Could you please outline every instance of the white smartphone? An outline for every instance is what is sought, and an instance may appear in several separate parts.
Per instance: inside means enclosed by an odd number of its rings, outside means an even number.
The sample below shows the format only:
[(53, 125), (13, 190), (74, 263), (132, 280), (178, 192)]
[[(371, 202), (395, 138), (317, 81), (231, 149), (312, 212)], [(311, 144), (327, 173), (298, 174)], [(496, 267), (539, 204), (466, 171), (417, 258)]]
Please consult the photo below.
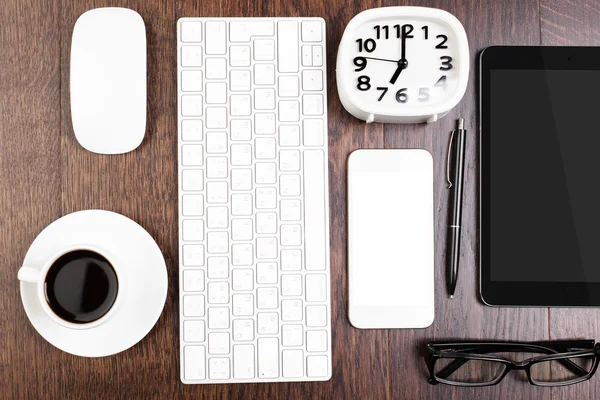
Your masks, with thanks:
[(364, 329), (391, 328), (425, 328), (432, 324), (434, 317), (434, 236), (433, 213), (433, 159), (427, 150), (355, 150), (348, 159), (348, 259), (349, 281), (349, 319), (353, 326)]

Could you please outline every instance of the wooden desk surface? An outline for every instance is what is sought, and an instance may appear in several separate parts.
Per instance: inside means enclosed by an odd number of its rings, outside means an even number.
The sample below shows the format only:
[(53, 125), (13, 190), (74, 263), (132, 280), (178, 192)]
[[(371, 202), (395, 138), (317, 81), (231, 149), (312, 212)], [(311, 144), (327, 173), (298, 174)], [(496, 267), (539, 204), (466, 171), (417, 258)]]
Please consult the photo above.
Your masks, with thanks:
[[(0, 13), (0, 398), (225, 398), (258, 398), (407, 399), (436, 398), (589, 399), (600, 398), (600, 377), (566, 388), (544, 389), (528, 386), (522, 373), (512, 373), (499, 386), (476, 389), (428, 385), (422, 354), (423, 345), (431, 339), (464, 338), (535, 340), (562, 338), (600, 338), (600, 309), (488, 308), (477, 299), (477, 182), (476, 53), (491, 44), (552, 45), (600, 45), (600, 0), (510, 0), (402, 1), (398, 3), (445, 8), (460, 19), (467, 30), (473, 62), (469, 86), (463, 101), (447, 116), (435, 124), (414, 126), (365, 124), (346, 113), (338, 100), (334, 70), (337, 46), (347, 22), (357, 13), (369, 7), (399, 5), (391, 0), (322, 1), (196, 0), (3, 0)], [(178, 266), (177, 233), (176, 20), (185, 16), (322, 16), (327, 21), (329, 120), (329, 151), (333, 351), (333, 378), (325, 383), (207, 385), (186, 386), (179, 381)], [(137, 346), (115, 356), (93, 360), (72, 356), (49, 345), (31, 326), (22, 307), (16, 276), (29, 244), (46, 225), (68, 213), (92, 207), (120, 212), (144, 226), (158, 243), (166, 259), (170, 282), (166, 306), (156, 326)], [(422, 330), (356, 330), (347, 320), (346, 225), (346, 158), (356, 148), (391, 148), (419, 147), (427, 149), (434, 155), (436, 243), (436, 318), (432, 327)], [(124, 156), (101, 156), (86, 151), (75, 141), (70, 120), (69, 99), (69, 59), (71, 31), (78, 16), (86, 10), (103, 6), (125, 6), (138, 11), (145, 21), (148, 34), (148, 130), (141, 148)], [(449, 134), (457, 116), (464, 116), (469, 134), (465, 192), (464, 235), (459, 286), (453, 302), (446, 298), (444, 262), (448, 193), (444, 185), (444, 164)]]

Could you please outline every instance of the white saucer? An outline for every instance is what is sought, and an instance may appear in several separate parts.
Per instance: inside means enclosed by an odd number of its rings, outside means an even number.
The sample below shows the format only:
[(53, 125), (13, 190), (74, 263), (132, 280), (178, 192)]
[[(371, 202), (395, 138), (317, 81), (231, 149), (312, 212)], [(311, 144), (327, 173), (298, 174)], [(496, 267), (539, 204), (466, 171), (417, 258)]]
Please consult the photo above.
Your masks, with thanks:
[(64, 351), (78, 356), (95, 357), (107, 356), (126, 350), (144, 338), (156, 323), (163, 309), (166, 299), (168, 284), (168, 278), (164, 258), (159, 248), (151, 236), (138, 224), (126, 217), (113, 212), (98, 210), (86, 210), (67, 215), (57, 220), (45, 228), (36, 238), (27, 252), (23, 265), (34, 266), (41, 265), (60, 249), (68, 246), (88, 243), (107, 249), (121, 260), (119, 279), (120, 305), (107, 321), (96, 327), (80, 330), (69, 329), (55, 322), (44, 312), (37, 297), (36, 284), (20, 282), (22, 303), (33, 326), (51, 344)]

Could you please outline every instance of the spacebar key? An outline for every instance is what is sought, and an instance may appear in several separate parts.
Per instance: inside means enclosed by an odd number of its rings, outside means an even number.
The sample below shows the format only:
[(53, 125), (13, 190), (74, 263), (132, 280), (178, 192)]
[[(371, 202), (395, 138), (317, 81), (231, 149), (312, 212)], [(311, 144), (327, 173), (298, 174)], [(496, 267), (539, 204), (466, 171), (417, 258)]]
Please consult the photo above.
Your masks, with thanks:
[(326, 270), (327, 258), (326, 247), (328, 244), (328, 240), (326, 227), (327, 221), (325, 205), (327, 197), (327, 193), (325, 189), (325, 176), (326, 172), (325, 163), (325, 154), (323, 150), (304, 150), (304, 182), (305, 204), (305, 266), (306, 270)]

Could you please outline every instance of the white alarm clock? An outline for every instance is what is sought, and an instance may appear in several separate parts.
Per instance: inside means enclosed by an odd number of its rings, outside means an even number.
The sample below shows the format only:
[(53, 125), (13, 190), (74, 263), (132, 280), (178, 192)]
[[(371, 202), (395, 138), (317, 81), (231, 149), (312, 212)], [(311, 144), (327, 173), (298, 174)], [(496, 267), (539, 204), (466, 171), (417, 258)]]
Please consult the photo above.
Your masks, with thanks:
[(370, 9), (355, 16), (346, 27), (338, 49), (336, 74), (339, 97), (346, 110), (356, 117), (369, 122), (404, 123), (433, 122), (447, 113), (461, 100), (467, 87), (470, 61), (467, 37), (464, 28), (458, 19), (446, 11), (432, 8), (399, 6)]

